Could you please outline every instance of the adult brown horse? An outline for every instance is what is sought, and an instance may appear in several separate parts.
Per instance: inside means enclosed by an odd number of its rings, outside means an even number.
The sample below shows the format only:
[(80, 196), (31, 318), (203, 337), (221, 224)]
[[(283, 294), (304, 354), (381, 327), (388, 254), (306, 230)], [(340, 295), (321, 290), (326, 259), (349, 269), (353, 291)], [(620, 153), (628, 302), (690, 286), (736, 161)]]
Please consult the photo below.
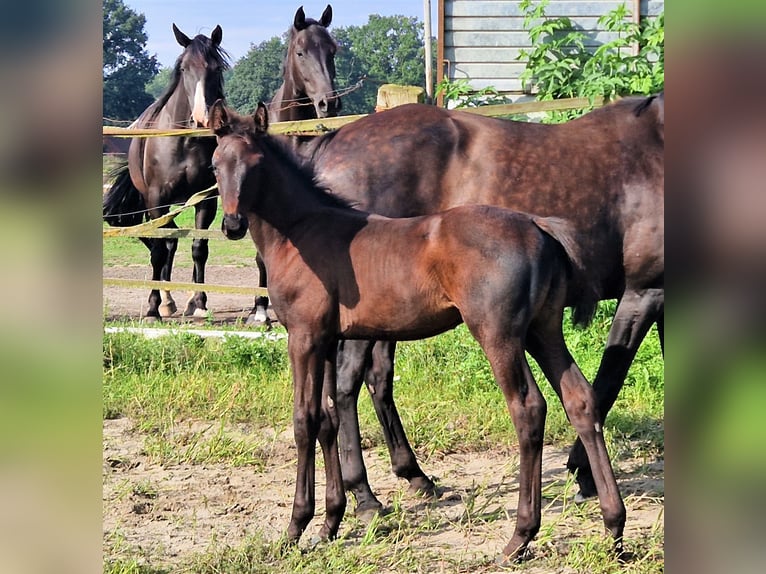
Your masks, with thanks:
[[(373, 114), (310, 142), (298, 150), (311, 162), (321, 184), (363, 210), (396, 218), (439, 212), (453, 206), (476, 203), (491, 204), (546, 216), (558, 216), (572, 222), (583, 251), (587, 289), (595, 289), (601, 298), (619, 301), (594, 385), (602, 423), (621, 388), (636, 351), (651, 325), (656, 321), (662, 342), (664, 303), (664, 97), (626, 97), (564, 124), (548, 125), (500, 120), (416, 103)], [(357, 512), (375, 511), (382, 507), (370, 488), (363, 462), (356, 409), (358, 393), (365, 378), (384, 432), (395, 474), (410, 481), (412, 488), (433, 493), (434, 483), (422, 472), (408, 443), (392, 395), (394, 342), (342, 341), (338, 362), (338, 398), (344, 483), (357, 499)], [(579, 439), (570, 453), (568, 468), (576, 473), (582, 496), (593, 496), (596, 492), (585, 452)]]
[[(326, 516), (319, 538), (335, 538), (346, 506), (338, 449), (335, 368), (339, 338), (416, 339), (441, 333), (464, 321), (486, 354), (510, 412), (520, 443), (519, 499), (515, 532), (503, 551), (503, 560), (521, 557), (540, 527), (542, 452), (546, 405), (524, 355), (527, 350), (536, 360), (557, 393), (590, 458), (606, 528), (613, 535), (617, 552), (621, 552), (625, 511), (611, 467), (599, 421), (595, 395), (565, 346), (562, 329), (563, 312), (571, 285), (567, 278), (581, 274), (581, 261), (570, 225), (561, 219), (536, 217), (490, 206), (461, 206), (436, 215), (393, 220), (353, 209), (337, 197), (315, 185), (313, 171), (300, 163), (290, 145), (267, 134), (268, 113), (261, 103), (252, 118), (243, 118), (216, 102), (211, 111), (211, 126), (219, 142), (213, 160), (224, 212), (222, 230), (229, 239), (240, 239), (249, 231), (269, 271), (271, 299), (278, 318), (287, 329), (294, 388), (293, 425), (298, 454), (296, 489), (287, 535), (290, 541), (297, 541), (313, 517), (315, 508), (315, 450), (317, 439), (322, 447), (326, 477)], [(589, 318), (595, 306), (596, 296), (578, 293), (575, 316)], [(475, 269), (481, 269), (482, 281), (474, 281)]]
[[(112, 226), (131, 226), (141, 223), (145, 218), (154, 219), (168, 212), (171, 204), (184, 202), (195, 193), (211, 186), (216, 182), (209, 165), (216, 141), (209, 137), (132, 138), (128, 154), (128, 163), (117, 172), (115, 181), (103, 199), (103, 219)], [(210, 36), (198, 35), (191, 40), (173, 24), (173, 32), (183, 51), (175, 62), (169, 85), (156, 101), (133, 123), (133, 127), (166, 129), (207, 126), (208, 107), (223, 96), (223, 73), (229, 67), (227, 55), (221, 48), (222, 29), (217, 25)], [(177, 239), (141, 239), (150, 251), (154, 280), (170, 281)], [(146, 317), (157, 319), (175, 314), (176, 306), (169, 291), (151, 290)], [(193, 282), (203, 283), (208, 251), (208, 239), (196, 239), (192, 241)], [(195, 227), (206, 230), (215, 218), (218, 199), (214, 197), (195, 205)], [(206, 316), (206, 293), (197, 290), (188, 301), (184, 315)], [(176, 224), (172, 222), (164, 227), (175, 228)]]
[[(332, 20), (332, 7), (328, 4), (318, 21), (306, 17), (302, 6), (296, 12), (293, 23), (288, 32), (287, 48), (282, 68), (283, 74), (283, 82), (268, 106), (270, 122), (294, 121), (337, 116), (341, 108), (341, 100), (337, 93), (335, 86), (336, 70), (334, 60), (338, 45), (327, 30)], [(254, 307), (247, 320), (247, 325), (269, 323), (267, 312), (268, 297), (256, 297)], [(259, 270), (259, 285), (266, 288), (266, 270), (259, 255), (255, 260)], [(294, 139), (296, 146), (305, 143), (308, 139), (299, 136)]]

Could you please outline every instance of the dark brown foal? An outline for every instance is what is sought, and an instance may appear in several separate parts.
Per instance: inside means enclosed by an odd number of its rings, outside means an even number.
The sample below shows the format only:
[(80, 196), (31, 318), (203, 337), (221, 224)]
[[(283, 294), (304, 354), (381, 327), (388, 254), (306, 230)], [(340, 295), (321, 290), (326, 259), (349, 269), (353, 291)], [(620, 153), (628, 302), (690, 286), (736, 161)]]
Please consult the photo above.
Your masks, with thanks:
[[(515, 531), (503, 551), (503, 560), (521, 557), (539, 529), (541, 518), (541, 467), (546, 404), (524, 355), (527, 349), (536, 360), (557, 393), (590, 458), (605, 525), (621, 552), (625, 512), (604, 443), (595, 394), (575, 363), (563, 340), (562, 321), (570, 277), (581, 272), (581, 260), (569, 225), (561, 219), (536, 217), (490, 206), (462, 206), (432, 216), (392, 219), (355, 210), (314, 184), (310, 170), (300, 165), (290, 147), (267, 135), (268, 122), (266, 108), (260, 104), (253, 118), (243, 118), (218, 103), (213, 107), (211, 125), (219, 140), (213, 159), (224, 211), (223, 232), (231, 239), (243, 238), (248, 229), (268, 270), (270, 295), (277, 317), (287, 329), (294, 388), (294, 429), (298, 455), (296, 490), (287, 538), (296, 542), (315, 515), (315, 443), (320, 441), (326, 470), (326, 516), (319, 537), (332, 538), (337, 534), (346, 506), (337, 442), (336, 367), (337, 342), (341, 339), (417, 339), (442, 333), (464, 321), (486, 354), (517, 431), (520, 446), (519, 497)], [(590, 317), (597, 298), (581, 296), (575, 316)]]

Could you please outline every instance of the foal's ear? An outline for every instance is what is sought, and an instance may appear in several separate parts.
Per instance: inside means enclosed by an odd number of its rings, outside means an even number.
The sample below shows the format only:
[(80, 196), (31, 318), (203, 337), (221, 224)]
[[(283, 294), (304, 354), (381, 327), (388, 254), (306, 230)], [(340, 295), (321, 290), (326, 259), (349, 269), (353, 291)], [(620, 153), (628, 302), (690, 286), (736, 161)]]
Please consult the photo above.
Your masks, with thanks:
[(264, 103), (260, 101), (254, 113), (255, 131), (258, 133), (266, 133), (268, 130), (269, 121), (268, 123), (268, 111)]
[(222, 40), (222, 29), (220, 25), (217, 25), (212, 32), (211, 37), (211, 39), (214, 45), (219, 46)]
[(326, 28), (330, 26), (332, 19), (332, 8), (330, 4), (328, 4), (322, 15), (320, 19), (320, 24)]
[(229, 130), (229, 116), (222, 99), (218, 99), (211, 107), (209, 111), (209, 125), (211, 130), (218, 136), (225, 135)]
[(182, 47), (186, 48), (190, 44), (192, 40), (181, 31), (177, 27), (173, 22), (172, 27), (175, 37), (177, 41)]
[(296, 12), (294, 19), (294, 26), (296, 30), (300, 31), (306, 28), (306, 18), (303, 6), (301, 6)]

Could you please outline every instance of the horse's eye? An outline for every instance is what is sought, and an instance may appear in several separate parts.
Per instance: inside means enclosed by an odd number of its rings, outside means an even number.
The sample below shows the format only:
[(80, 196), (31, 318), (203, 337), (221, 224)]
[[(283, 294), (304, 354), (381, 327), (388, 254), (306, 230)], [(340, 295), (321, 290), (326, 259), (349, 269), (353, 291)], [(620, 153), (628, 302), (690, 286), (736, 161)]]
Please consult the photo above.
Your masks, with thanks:
[(296, 52), (296, 53), (298, 57), (303, 57), (304, 55), (304, 53), (300, 51)]

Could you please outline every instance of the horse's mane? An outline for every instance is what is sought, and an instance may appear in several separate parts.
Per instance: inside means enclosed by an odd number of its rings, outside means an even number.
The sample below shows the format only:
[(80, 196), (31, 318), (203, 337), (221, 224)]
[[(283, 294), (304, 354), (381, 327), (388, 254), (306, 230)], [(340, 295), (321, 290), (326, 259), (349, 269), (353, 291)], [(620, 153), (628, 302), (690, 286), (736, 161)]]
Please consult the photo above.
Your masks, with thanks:
[[(219, 68), (222, 72), (230, 68), (230, 55), (218, 45), (214, 44), (210, 38), (200, 34), (196, 36), (178, 57), (174, 65), (169, 84), (161, 94), (137, 119), (133, 124), (137, 127), (151, 127), (151, 125), (176, 89), (181, 79), (181, 65), (182, 59), (187, 50), (195, 57), (206, 61), (211, 60), (218, 64)], [(216, 86), (218, 93), (223, 93), (223, 73), (217, 78), (220, 85)]]

